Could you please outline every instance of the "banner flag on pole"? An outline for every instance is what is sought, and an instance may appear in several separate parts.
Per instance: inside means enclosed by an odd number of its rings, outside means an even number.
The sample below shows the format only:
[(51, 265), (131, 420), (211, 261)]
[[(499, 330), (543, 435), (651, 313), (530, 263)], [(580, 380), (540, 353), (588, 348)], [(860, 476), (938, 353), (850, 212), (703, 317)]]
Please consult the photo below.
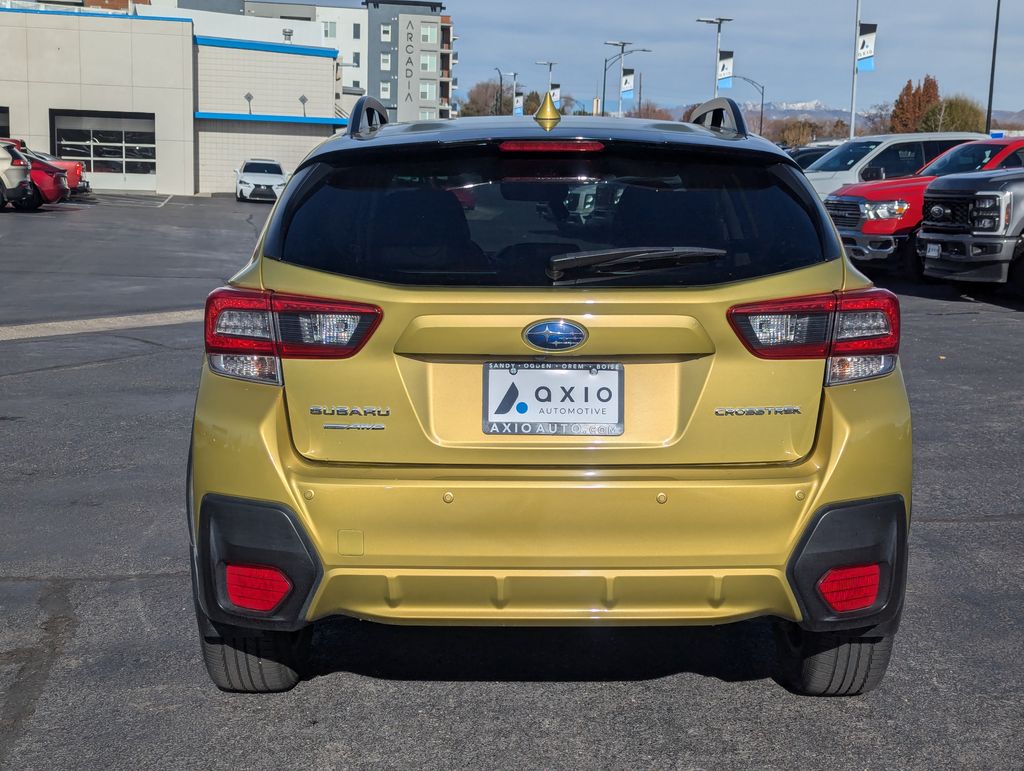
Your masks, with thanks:
[(556, 83), (551, 83), (551, 95), (556, 109), (561, 109), (560, 84)]
[(875, 70), (874, 58), (877, 24), (873, 24), (861, 23), (859, 29), (856, 64), (858, 72), (867, 72)]
[(620, 93), (621, 101), (631, 101), (634, 97), (634, 69), (624, 69), (623, 72)]
[(516, 91), (514, 97), (513, 116), (522, 116), (524, 113), (524, 97), (522, 91)]
[(732, 88), (732, 83), (734, 64), (734, 51), (721, 50), (719, 54), (717, 77), (719, 89), (723, 89)]

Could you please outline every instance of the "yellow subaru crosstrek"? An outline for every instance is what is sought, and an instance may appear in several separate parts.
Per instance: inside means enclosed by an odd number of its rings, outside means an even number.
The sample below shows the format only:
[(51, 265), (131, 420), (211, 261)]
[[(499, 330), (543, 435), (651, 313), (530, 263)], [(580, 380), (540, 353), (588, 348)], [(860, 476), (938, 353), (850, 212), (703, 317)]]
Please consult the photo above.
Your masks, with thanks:
[(737, 106), (721, 98), (697, 109), (695, 123), (558, 117), (548, 104), (536, 117), (388, 124), (379, 103), (363, 98), (346, 134), (321, 143), (300, 165), (270, 216), (251, 262), (206, 301), (204, 363), (195, 414), (187, 482), (192, 564), (200, 638), (209, 675), (222, 690), (262, 692), (290, 689), (302, 676), (313, 621), (337, 614), (399, 625), (710, 625), (761, 617), (775, 618), (780, 681), (798, 694), (851, 695), (874, 688), (884, 676), (903, 604), (911, 489), (911, 420), (899, 361), (900, 319), (897, 299), (853, 269), (818, 198), (795, 163), (768, 141), (747, 134)]

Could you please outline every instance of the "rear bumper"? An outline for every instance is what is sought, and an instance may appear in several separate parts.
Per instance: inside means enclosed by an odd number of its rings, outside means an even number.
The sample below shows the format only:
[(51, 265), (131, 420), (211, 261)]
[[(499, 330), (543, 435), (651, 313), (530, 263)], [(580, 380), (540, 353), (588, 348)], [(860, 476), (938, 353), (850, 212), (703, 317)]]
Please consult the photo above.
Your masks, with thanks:
[[(294, 628), (321, 617), (342, 614), (398, 624), (715, 624), (768, 615), (802, 622), (807, 628), (865, 628), (894, 623), (901, 605), (910, 491), (910, 423), (903, 382), (899, 373), (878, 380), (827, 390), (816, 449), (798, 464), (758, 467), (598, 467), (587, 469), (536, 467), (390, 467), (311, 463), (292, 449), (280, 388), (243, 385), (204, 372), (193, 435), (193, 527), (200, 602), (214, 620), (240, 625)], [(293, 556), (305, 548), (317, 577), (281, 618), (234, 612), (217, 588), (220, 548), (204, 544), (205, 533), (217, 532), (224, 500), (244, 509), (266, 508), (293, 523), (296, 534), (285, 551)], [(892, 567), (885, 601), (866, 612), (832, 618), (816, 604), (817, 563), (808, 554), (827, 554), (833, 568), (882, 554)], [(249, 550), (237, 559), (254, 564), (281, 564), (260, 533), (288, 529), (261, 525), (263, 514), (241, 515), (232, 515)], [(822, 523), (855, 522), (854, 532)], [(883, 514), (873, 503), (883, 499)]]
[(907, 235), (865, 234), (858, 230), (840, 229), (840, 236), (847, 255), (856, 263), (868, 265), (872, 267), (881, 267), (885, 266), (898, 267), (899, 263), (899, 250), (907, 241)]
[(28, 198), (32, 195), (33, 187), (30, 179), (23, 179), (14, 188), (5, 188), (4, 193), (4, 198), (10, 203), (19, 202)]
[[(949, 234), (920, 232), (917, 241), (917, 251), (924, 259), (924, 273), (928, 276), (959, 281), (1004, 283), (1007, 279), (1010, 265), (1015, 255), (1020, 238), (1016, 237), (975, 236), (971, 234)], [(928, 245), (939, 245), (939, 256), (928, 257)]]
[(92, 192), (91, 184), (88, 180), (82, 179), (71, 192), (74, 194), (86, 194)]

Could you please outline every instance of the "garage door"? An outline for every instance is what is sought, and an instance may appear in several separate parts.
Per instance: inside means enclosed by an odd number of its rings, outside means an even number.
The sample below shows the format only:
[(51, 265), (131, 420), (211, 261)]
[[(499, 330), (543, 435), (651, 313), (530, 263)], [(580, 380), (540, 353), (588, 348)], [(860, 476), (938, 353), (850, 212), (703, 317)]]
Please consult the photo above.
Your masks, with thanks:
[(85, 166), (90, 181), (94, 189), (107, 189), (153, 191), (157, 190), (157, 165), (154, 115), (137, 115), (130, 117), (117, 117), (101, 113), (85, 114), (79, 113), (75, 115), (53, 115), (55, 142), (54, 154), (64, 159), (81, 161)]

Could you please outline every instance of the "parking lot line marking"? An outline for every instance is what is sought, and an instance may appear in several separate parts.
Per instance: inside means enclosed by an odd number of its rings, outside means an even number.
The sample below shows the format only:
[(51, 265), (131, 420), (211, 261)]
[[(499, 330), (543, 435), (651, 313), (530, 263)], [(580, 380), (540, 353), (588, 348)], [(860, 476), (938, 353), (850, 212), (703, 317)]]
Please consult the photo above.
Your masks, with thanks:
[(22, 340), (58, 336), (170, 325), (203, 321), (204, 314), (203, 309), (125, 315), (18, 325), (0, 326), (0, 341)]

